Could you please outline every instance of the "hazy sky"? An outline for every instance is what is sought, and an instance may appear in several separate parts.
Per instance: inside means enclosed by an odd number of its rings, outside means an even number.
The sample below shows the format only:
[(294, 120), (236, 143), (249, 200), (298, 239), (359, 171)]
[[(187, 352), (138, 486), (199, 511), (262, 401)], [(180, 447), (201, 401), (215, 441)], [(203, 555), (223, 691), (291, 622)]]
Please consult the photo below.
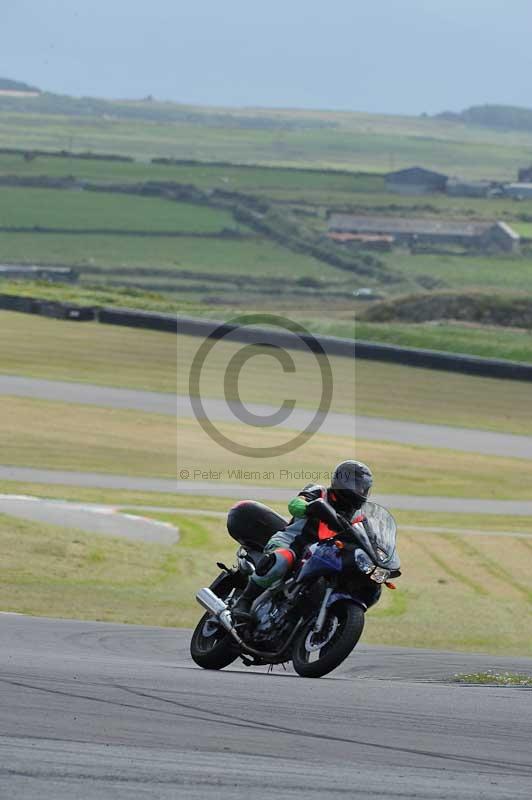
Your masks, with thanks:
[(152, 93), (156, 98), (202, 104), (329, 108), (398, 113), (436, 112), (446, 109), (459, 110), (472, 104), (494, 102), (532, 107), (532, 0), (263, 0), (92, 0), (2, 0), (0, 38), (0, 76), (23, 80), (54, 92), (105, 97), (141, 97)]

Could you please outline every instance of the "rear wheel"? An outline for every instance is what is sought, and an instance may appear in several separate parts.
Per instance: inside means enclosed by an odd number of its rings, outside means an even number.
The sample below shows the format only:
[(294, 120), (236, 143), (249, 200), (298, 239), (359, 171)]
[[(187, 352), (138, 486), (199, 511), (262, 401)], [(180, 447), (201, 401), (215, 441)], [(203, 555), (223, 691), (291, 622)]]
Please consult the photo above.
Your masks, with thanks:
[[(196, 664), (204, 669), (219, 670), (231, 664), (239, 655), (239, 648), (232, 636), (219, 624), (211, 614), (205, 613), (198, 623), (192, 635), (190, 646), (191, 657)], [(217, 586), (215, 592), (220, 598), (225, 600), (233, 588), (233, 583), (228, 580)]]
[(342, 663), (355, 647), (363, 631), (365, 618), (363, 609), (351, 602), (338, 602), (329, 608), (322, 630), (318, 633), (314, 633), (313, 628), (316, 622), (315, 617), (301, 630), (294, 641), (292, 659), (295, 670), (301, 677), (318, 678), (330, 672)]

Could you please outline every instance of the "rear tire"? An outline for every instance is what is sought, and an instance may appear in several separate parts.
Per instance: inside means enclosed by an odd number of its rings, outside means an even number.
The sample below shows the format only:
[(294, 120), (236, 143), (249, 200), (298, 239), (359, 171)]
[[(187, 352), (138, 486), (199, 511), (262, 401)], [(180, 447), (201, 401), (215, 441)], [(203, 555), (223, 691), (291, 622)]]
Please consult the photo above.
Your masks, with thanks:
[[(219, 625), (215, 624), (213, 616), (207, 612), (202, 617), (193, 632), (190, 645), (190, 653), (194, 662), (203, 669), (218, 670), (222, 669), (235, 661), (239, 654), (239, 647), (231, 635)], [(214, 591), (220, 598), (226, 600), (234, 586), (233, 582), (228, 579), (221, 582)]]
[(318, 637), (313, 636), (312, 629), (316, 621), (314, 617), (297, 635), (293, 645), (292, 660), (295, 671), (302, 677), (317, 678), (329, 673), (341, 664), (353, 650), (361, 635), (364, 627), (365, 617), (363, 609), (354, 603), (339, 601), (328, 609), (324, 627)]

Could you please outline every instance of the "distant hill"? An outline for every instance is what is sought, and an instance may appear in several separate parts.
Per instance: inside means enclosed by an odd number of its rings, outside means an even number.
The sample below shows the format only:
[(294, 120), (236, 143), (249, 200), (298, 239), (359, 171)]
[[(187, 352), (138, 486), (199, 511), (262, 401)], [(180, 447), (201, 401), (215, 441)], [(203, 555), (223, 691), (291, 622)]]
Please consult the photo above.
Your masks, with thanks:
[(0, 77), (0, 90), (9, 91), (32, 92), (40, 92), (39, 89), (26, 83), (5, 78)]
[(214, 127), (291, 131), (314, 129), (338, 128), (338, 123), (332, 120), (311, 118), (306, 115), (295, 112), (291, 115), (283, 114), (271, 109), (256, 113), (250, 110), (210, 109), (154, 100), (150, 97), (139, 100), (124, 101), (85, 97), (75, 97), (46, 92), (15, 81), (0, 78), (0, 91), (5, 90), (16, 92), (40, 92), (38, 97), (0, 95), (0, 111), (13, 111), (77, 117), (96, 117), (123, 120), (141, 120), (159, 122), (199, 124)]
[(473, 106), (458, 113), (447, 111), (434, 116), (438, 119), (443, 119), (503, 130), (532, 131), (532, 109), (511, 106), (486, 104), (479, 106)]

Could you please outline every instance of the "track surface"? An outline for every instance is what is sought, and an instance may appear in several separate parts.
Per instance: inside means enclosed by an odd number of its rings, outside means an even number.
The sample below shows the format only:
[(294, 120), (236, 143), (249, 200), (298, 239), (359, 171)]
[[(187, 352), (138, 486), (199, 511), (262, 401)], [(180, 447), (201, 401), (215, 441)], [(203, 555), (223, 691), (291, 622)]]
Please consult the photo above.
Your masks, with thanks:
[[(99, 473), (92, 473), (37, 469), (21, 467), (0, 466), (0, 480), (46, 484), (150, 492), (175, 493), (193, 495), (276, 501), (290, 500), (294, 494), (294, 489), (226, 483), (132, 477)], [(393, 510), (415, 510), (450, 513), (481, 513), (501, 515), (532, 516), (532, 501), (494, 500), (449, 498), (444, 497), (389, 495), (375, 494), (372, 499)]]
[[(319, 431), (332, 435), (351, 436), (374, 441), (386, 441), (508, 457), (532, 458), (532, 437), (460, 428), (442, 425), (433, 425), (330, 412)], [(194, 416), (189, 396), (177, 396), (170, 394), (104, 387), (87, 384), (53, 381), (15, 376), (0, 375), (0, 394), (136, 410), (188, 418)], [(223, 399), (205, 398), (203, 402), (207, 415), (216, 421), (239, 422)], [(280, 427), (297, 430), (304, 430), (314, 416), (314, 412), (303, 409), (296, 409)], [(248, 411), (259, 416), (269, 415), (279, 410), (273, 406), (249, 403), (245, 407)]]
[(79, 503), (43, 499), (35, 497), (7, 495), (0, 495), (0, 513), (24, 519), (78, 529), (85, 532), (140, 541), (171, 545), (177, 542), (179, 537), (177, 528), (168, 523), (147, 518), (139, 514), (122, 513), (114, 507), (99, 504)]
[(0, 615), (0, 797), (12, 800), (134, 800), (143, 798), (200, 800), (266, 798), (421, 798), (425, 800), (529, 800), (532, 777), (532, 691), (522, 688), (469, 687), (439, 683), (456, 673), (491, 668), (532, 671), (532, 661), (361, 646), (342, 668), (328, 678), (315, 681), (299, 679), (289, 672), (246, 671), (238, 666), (219, 673), (202, 672), (187, 657), (190, 632), (71, 621), (60, 621)]

